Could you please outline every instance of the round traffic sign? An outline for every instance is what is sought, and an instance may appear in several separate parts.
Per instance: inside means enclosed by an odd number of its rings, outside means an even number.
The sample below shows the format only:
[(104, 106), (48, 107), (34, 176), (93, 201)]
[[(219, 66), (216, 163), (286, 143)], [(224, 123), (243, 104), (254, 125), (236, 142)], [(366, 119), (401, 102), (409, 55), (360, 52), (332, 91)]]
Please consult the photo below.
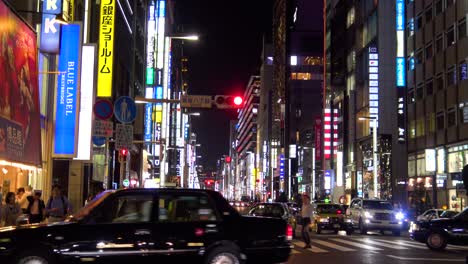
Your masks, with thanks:
[(130, 183), (131, 182), (127, 179), (124, 179), (122, 183), (124, 187), (129, 187)]
[(92, 139), (93, 144), (97, 146), (103, 146), (105, 144), (106, 140), (106, 138), (105, 137), (93, 136)]
[(93, 110), (94, 113), (97, 118), (102, 120), (106, 120), (112, 117), (114, 110), (112, 102), (106, 99), (100, 99), (95, 102)]
[(134, 121), (136, 117), (136, 106), (134, 101), (131, 97), (125, 96), (121, 96), (115, 101), (114, 106), (114, 114), (117, 120), (122, 123), (130, 123)]

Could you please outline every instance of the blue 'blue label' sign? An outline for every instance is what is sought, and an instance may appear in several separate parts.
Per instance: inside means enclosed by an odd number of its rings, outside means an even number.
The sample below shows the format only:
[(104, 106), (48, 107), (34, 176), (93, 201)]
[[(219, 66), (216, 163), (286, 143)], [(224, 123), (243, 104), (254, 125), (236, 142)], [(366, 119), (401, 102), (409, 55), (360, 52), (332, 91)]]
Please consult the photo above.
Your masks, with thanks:
[(61, 26), (56, 20), (56, 15), (62, 13), (62, 0), (44, 0), (42, 10), (43, 13), (42, 18), (41, 32), (40, 45), (40, 50), (45, 53), (51, 53), (55, 54), (59, 53), (60, 43), (60, 35)]
[(80, 25), (76, 24), (70, 24), (62, 27), (61, 45), (58, 69), (59, 72), (58, 79), (56, 102), (55, 133), (54, 155), (65, 156), (73, 157), (76, 153), (76, 147), (78, 127), (78, 103), (77, 98), (78, 88), (78, 74), (80, 58), (80, 35), (81, 37)]
[(405, 58), (396, 58), (396, 85), (399, 87), (404, 87), (406, 84), (405, 72), (406, 70), (405, 62)]
[(121, 96), (115, 101), (114, 106), (114, 114), (117, 120), (122, 123), (130, 123), (134, 121), (136, 117), (136, 106), (134, 101), (131, 97), (125, 96)]

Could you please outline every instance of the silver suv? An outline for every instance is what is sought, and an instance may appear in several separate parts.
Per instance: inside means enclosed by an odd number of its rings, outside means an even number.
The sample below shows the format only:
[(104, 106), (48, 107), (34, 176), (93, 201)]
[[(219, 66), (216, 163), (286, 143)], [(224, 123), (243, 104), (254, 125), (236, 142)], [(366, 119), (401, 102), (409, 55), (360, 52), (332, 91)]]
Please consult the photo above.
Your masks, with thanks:
[(391, 203), (387, 201), (383, 200), (356, 198), (352, 200), (352, 201), (346, 213), (351, 220), (353, 227), (359, 229), (361, 234), (366, 234), (368, 230), (379, 230), (382, 234), (386, 231), (392, 231), (392, 234), (399, 237), (402, 229), (404, 216), (401, 212), (395, 211)]

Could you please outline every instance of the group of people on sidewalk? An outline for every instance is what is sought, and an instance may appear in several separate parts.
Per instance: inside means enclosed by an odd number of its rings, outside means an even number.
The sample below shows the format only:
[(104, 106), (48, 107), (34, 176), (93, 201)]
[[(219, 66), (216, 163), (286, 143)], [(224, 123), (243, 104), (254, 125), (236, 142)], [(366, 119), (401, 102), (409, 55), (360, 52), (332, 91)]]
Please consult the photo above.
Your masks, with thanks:
[(33, 191), (31, 187), (23, 188), (19, 188), (16, 195), (12, 192), (7, 192), (5, 199), (5, 204), (0, 203), (0, 227), (9, 226), (16, 226), (19, 217), (27, 214), (29, 223), (40, 223), (47, 220), (48, 223), (63, 221), (67, 215), (71, 213), (71, 205), (67, 198), (62, 193), (60, 186), (54, 185), (52, 189), (52, 195), (46, 204), (42, 199), (42, 191), (38, 190)]

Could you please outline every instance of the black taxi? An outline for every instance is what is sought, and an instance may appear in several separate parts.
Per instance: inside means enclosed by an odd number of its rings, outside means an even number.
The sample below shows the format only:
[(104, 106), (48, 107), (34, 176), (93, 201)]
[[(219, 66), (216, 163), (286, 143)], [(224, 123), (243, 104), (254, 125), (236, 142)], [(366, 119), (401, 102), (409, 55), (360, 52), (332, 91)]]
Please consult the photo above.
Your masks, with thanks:
[(426, 244), (429, 249), (436, 250), (444, 250), (447, 244), (460, 245), (468, 245), (468, 208), (451, 218), (434, 219), (427, 221), (419, 221), (410, 225), (410, 236), (412, 239)]
[(181, 189), (130, 189), (104, 192), (76, 214), (68, 218), (65, 222), (46, 225), (30, 225), (0, 229), (0, 263), (41, 264), (70, 263), (166, 263), (187, 260), (191, 263), (247, 263), (254, 262), (268, 263), (285, 262), (288, 258), (291, 250), (292, 228), (282, 219), (247, 217), (239, 215), (219, 193), (207, 190)]

